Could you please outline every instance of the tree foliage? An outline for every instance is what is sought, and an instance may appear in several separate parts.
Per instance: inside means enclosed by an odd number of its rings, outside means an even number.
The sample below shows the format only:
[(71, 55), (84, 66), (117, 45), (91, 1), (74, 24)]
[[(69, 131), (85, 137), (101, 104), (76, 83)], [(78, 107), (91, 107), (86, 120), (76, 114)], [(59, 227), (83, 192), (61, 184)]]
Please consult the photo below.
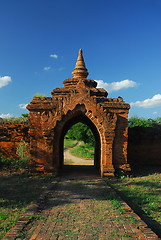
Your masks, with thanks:
[(7, 124), (27, 124), (28, 122), (28, 113), (26, 113), (22, 114), (20, 117), (16, 117), (4, 118), (0, 118), (0, 125)]
[(28, 118), (29, 113), (28, 115), (28, 113), (23, 113), (21, 116), (25, 118)]
[(152, 127), (156, 128), (159, 127), (160, 129), (161, 125), (161, 117), (158, 117), (155, 119), (148, 118), (150, 119), (142, 118), (140, 118), (136, 115), (132, 117), (128, 120), (128, 126), (129, 128), (138, 127)]
[(68, 131), (65, 137), (66, 138), (80, 141), (84, 141), (84, 142), (89, 144), (93, 146), (95, 142), (95, 140), (93, 134), (90, 128), (86, 125), (80, 122), (76, 124), (71, 127)]

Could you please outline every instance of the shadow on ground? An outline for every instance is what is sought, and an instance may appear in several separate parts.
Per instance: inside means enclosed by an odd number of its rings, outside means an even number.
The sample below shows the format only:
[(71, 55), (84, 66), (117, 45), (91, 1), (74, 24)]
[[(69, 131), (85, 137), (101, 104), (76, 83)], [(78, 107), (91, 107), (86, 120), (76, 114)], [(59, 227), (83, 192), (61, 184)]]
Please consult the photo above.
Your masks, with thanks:
[(135, 177), (142, 176), (146, 176), (156, 173), (161, 173), (161, 166), (156, 166), (140, 165), (131, 165), (131, 170), (132, 168), (131, 174)]
[(99, 178), (100, 176), (100, 174), (98, 170), (93, 166), (87, 166), (81, 165), (83, 166), (70, 165), (66, 165), (60, 170), (59, 175), (61, 177), (80, 177), (85, 178), (83, 177), (94, 178)]

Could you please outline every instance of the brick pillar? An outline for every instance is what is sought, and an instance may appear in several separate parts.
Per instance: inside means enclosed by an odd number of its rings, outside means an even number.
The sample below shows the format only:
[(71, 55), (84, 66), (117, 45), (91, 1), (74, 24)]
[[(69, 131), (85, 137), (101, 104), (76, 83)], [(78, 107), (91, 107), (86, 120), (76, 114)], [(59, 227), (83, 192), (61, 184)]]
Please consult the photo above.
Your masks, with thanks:
[(115, 132), (106, 132), (106, 136), (104, 141), (102, 145), (102, 149), (101, 154), (102, 154), (101, 171), (101, 176), (114, 176), (115, 168), (114, 170), (113, 161), (113, 142), (115, 134)]

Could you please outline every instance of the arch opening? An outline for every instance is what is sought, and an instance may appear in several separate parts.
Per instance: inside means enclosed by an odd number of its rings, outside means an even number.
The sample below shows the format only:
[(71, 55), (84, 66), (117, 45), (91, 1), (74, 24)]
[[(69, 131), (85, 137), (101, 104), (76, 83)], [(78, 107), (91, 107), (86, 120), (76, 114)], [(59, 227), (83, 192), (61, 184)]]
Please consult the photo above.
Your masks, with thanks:
[(78, 122), (71, 127), (66, 134), (64, 138), (64, 164), (62, 165), (70, 165), (75, 166), (79, 165), (90, 166), (94, 166), (94, 162), (95, 144), (95, 139), (93, 134), (90, 128), (85, 124), (81, 122)]
[[(100, 172), (100, 168), (101, 150), (101, 142), (99, 133), (96, 127), (92, 121), (83, 113), (82, 112), (78, 112), (77, 115), (67, 120), (63, 126), (61, 132), (59, 142), (59, 157), (58, 170), (62, 171), (67, 165), (71, 167), (71, 168), (73, 167), (69, 164), (65, 164), (64, 159), (64, 139), (69, 129), (72, 129), (70, 128), (78, 123), (82, 123), (86, 125), (91, 131), (93, 135), (94, 139), (94, 154), (93, 163), (87, 166), (87, 164), (73, 164), (80, 167), (82, 165), (82, 167), (93, 168), (97, 169), (97, 172)], [(73, 168), (74, 170), (74, 167)]]

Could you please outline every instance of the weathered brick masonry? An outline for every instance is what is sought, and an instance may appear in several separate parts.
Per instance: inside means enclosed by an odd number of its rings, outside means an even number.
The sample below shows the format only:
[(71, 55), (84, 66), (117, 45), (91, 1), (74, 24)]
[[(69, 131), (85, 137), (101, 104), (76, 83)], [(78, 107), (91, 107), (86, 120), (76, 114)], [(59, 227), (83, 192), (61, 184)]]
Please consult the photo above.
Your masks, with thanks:
[(128, 132), (127, 124), (129, 105), (125, 103), (121, 97), (115, 98), (107, 98), (107, 92), (103, 89), (97, 88), (97, 83), (93, 80), (87, 79), (88, 73), (84, 61), (81, 49), (80, 51), (75, 68), (72, 74), (73, 78), (66, 79), (63, 83), (65, 87), (54, 89), (51, 93), (53, 97), (39, 98), (34, 98), (27, 107), (29, 111), (29, 118), (30, 152), (31, 156), (30, 167), (35, 170), (46, 172), (58, 171), (63, 165), (63, 142), (65, 134), (72, 125), (80, 121), (88, 125), (91, 129), (95, 138), (95, 166), (99, 169), (101, 176), (113, 176), (115, 169), (123, 169), (129, 171), (130, 167), (127, 163), (127, 154)]
[(144, 127), (136, 127), (132, 128), (129, 128), (128, 155), (129, 162), (133, 165), (144, 165), (149, 166), (147, 165), (156, 166), (161, 166), (161, 128), (149, 127), (150, 128)]
[(14, 159), (18, 157), (16, 153), (17, 148), (22, 138), (26, 143), (30, 144), (29, 143), (29, 139), (28, 132), (29, 127), (28, 124), (2, 124), (4, 125), (0, 125), (0, 154), (1, 154), (6, 157), (11, 157)]
[[(142, 165), (161, 166), (161, 136), (160, 132), (153, 128), (141, 127), (135, 127), (133, 128), (129, 128), (128, 137), (128, 162), (133, 165)], [(26, 124), (5, 124), (0, 126), (0, 154), (4, 155), (6, 157), (13, 157), (15, 160), (17, 157), (16, 153), (17, 147), (21, 140), (22, 138), (28, 145), (29, 143), (29, 136), (28, 132), (30, 127)]]

